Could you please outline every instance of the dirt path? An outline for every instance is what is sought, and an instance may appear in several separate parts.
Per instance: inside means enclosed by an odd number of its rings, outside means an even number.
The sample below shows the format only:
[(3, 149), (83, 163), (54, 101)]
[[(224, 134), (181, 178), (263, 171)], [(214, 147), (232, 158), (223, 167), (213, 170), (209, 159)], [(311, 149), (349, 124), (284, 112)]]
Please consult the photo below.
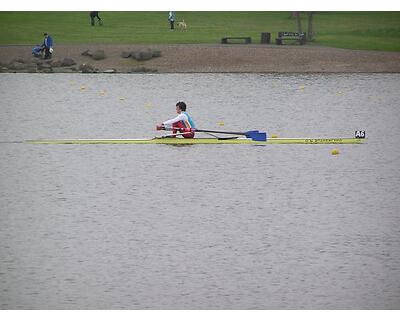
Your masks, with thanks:
[[(260, 73), (269, 72), (313, 72), (400, 72), (400, 52), (384, 52), (340, 49), (314, 46), (241, 45), (196, 44), (198, 45), (57, 45), (52, 60), (61, 60), (65, 58), (72, 58), (77, 62), (78, 66), (83, 63), (88, 63), (102, 71), (113, 68), (120, 72), (129, 72), (132, 68), (144, 67), (148, 69), (156, 69), (159, 73), (170, 72), (252, 72)], [(8, 62), (17, 58), (22, 58), (28, 61), (32, 60), (31, 53), (32, 46), (20, 46), (0, 46), (0, 62)], [(148, 48), (161, 50), (162, 57), (140, 62), (130, 58), (125, 59), (120, 56), (123, 51), (131, 51)], [(90, 57), (81, 56), (82, 52), (88, 49), (92, 51), (99, 49), (104, 49), (107, 59), (95, 61)]]

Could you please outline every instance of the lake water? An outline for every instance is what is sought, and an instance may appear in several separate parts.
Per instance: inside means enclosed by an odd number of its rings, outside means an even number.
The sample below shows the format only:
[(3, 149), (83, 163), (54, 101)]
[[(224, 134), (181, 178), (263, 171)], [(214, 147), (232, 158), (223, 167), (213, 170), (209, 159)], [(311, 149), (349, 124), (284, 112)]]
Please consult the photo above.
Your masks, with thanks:
[[(400, 75), (396, 74), (162, 74), (158, 75), (0, 74), (0, 309), (400, 309), (400, 118)], [(27, 139), (92, 138), (152, 138), (155, 124), (174, 116), (177, 100), (187, 101), (189, 112), (200, 128), (226, 130), (263, 130), (281, 137), (353, 137), (355, 130), (367, 130), (367, 144), (336, 146), (341, 154), (332, 157), (330, 145), (197, 145), (180, 147), (163, 145), (31, 145), (17, 142)]]

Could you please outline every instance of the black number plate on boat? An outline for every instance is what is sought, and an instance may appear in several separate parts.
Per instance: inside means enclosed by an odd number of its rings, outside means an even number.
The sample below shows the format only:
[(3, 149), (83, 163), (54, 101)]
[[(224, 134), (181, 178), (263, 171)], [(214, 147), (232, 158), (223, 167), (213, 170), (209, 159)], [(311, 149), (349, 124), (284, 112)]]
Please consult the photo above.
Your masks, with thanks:
[(365, 130), (359, 130), (355, 131), (355, 138), (364, 139), (365, 137)]

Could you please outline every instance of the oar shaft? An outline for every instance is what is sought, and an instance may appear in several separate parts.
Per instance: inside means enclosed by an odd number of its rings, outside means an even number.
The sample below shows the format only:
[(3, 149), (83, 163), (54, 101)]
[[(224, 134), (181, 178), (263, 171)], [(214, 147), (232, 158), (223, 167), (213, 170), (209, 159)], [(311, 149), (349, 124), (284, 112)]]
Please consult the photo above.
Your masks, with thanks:
[(197, 132), (212, 133), (226, 134), (241, 135), (246, 135), (246, 133), (244, 132), (238, 132), (222, 131), (210, 130), (194, 129), (196, 133)]
[[(191, 128), (191, 131), (197, 132), (212, 133), (226, 134), (241, 135), (245, 135), (248, 133), (244, 132), (235, 132), (223, 131), (209, 130), (205, 130), (201, 129)], [(182, 128), (164, 128), (164, 130), (169, 131), (178, 130)]]
[[(235, 131), (233, 132), (229, 131), (225, 131), (207, 130), (191, 128), (189, 131), (194, 132), (215, 133), (220, 134), (243, 135), (255, 141), (266, 141), (267, 137), (265, 132), (261, 132), (257, 130), (255, 130), (244, 132), (239, 132)], [(162, 128), (165, 130), (172, 131), (176, 130), (177, 131), (182, 131), (179, 129), (184, 129), (182, 128), (164, 128), (166, 127)]]

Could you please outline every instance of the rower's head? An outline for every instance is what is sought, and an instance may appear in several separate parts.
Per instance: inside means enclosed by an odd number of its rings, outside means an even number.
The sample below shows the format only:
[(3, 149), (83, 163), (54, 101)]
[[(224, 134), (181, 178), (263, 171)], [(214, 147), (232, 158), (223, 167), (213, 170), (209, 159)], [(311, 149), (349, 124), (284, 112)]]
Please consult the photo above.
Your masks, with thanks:
[(178, 114), (182, 112), (185, 112), (186, 110), (186, 106), (185, 102), (180, 102), (182, 101), (176, 103), (176, 111)]

